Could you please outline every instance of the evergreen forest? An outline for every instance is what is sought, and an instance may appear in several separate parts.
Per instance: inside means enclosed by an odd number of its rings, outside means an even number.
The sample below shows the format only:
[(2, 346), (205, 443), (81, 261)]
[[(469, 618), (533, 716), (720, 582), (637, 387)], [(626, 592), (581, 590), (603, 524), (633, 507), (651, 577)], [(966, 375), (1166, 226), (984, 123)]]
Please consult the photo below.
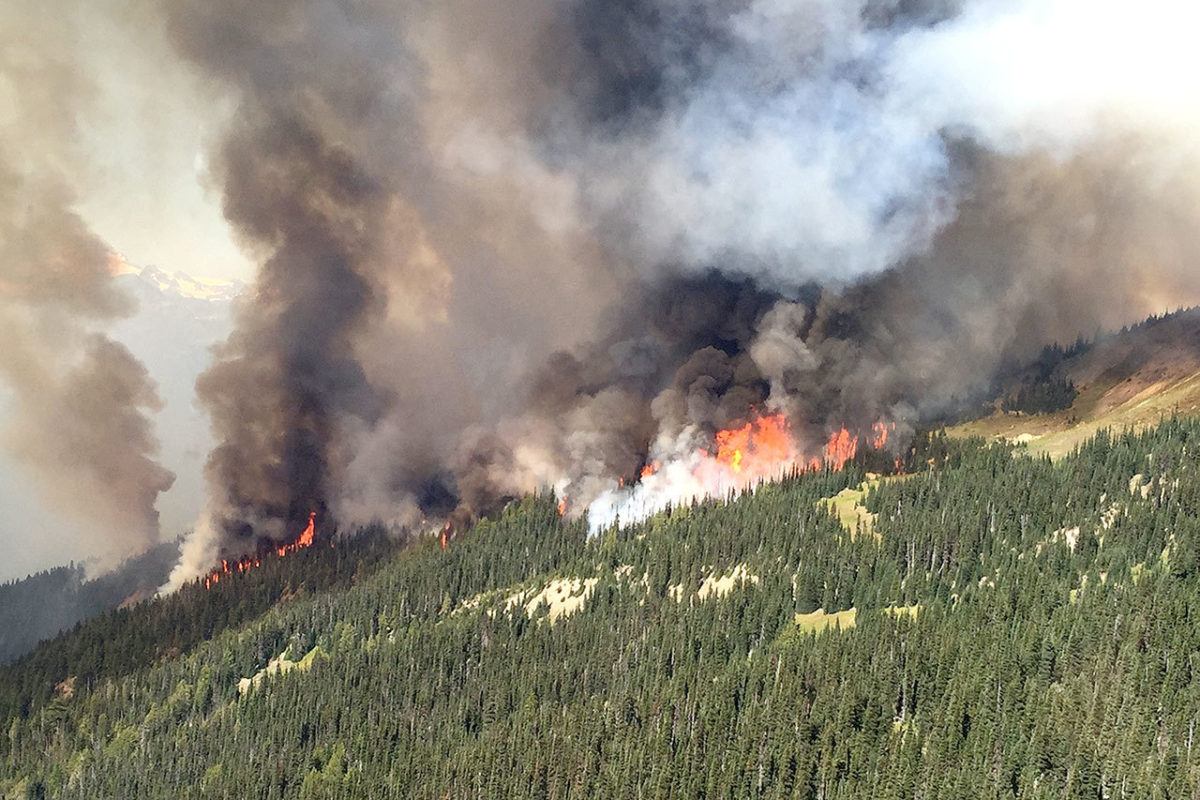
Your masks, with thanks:
[(428, 538), (400, 547), (373, 531), (279, 559), (206, 590), (200, 586), (88, 620), (0, 670), (0, 798), (330, 798), (588, 798), (671, 799), (1182, 798), (1200, 794), (1200, 468), (1200, 420), (1167, 419), (1148, 431), (1104, 433), (1055, 462), (1009, 445), (926, 436), (894, 474), (879, 474), (857, 461), (841, 471), (797, 474), (745, 494), (673, 509), (642, 522), (589, 537), (585, 522), (561, 519), (552, 494), (525, 498), (442, 546)]

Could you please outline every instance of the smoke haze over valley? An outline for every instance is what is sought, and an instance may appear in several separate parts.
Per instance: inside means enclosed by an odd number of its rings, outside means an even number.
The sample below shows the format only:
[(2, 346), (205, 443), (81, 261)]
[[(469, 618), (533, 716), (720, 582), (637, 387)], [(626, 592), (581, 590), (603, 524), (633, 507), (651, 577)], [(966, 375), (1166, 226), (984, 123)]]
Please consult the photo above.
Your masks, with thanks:
[[(190, 528), (203, 502), (202, 466), (211, 444), (206, 417), (194, 400), (194, 382), (210, 361), (210, 347), (227, 336), (231, 325), (231, 303), (241, 284), (227, 282), (206, 286), (178, 282), (176, 275), (151, 268), (143, 270), (128, 269), (115, 282), (137, 302), (137, 312), (113, 327), (113, 337), (143, 362), (158, 384), (164, 407), (154, 418), (161, 441), (161, 462), (176, 474), (176, 481), (158, 500), (163, 538), (167, 540)], [(97, 532), (41, 501), (37, 487), (24, 473), (20, 461), (0, 454), (0, 508), (5, 509), (0, 525), (0, 539), (21, 544), (9, 549), (10, 557), (0, 570), (0, 582), (73, 560), (89, 562), (92, 571), (113, 565), (102, 548), (96, 548)], [(0, 427), (10, 421), (10, 394), (0, 391)]]

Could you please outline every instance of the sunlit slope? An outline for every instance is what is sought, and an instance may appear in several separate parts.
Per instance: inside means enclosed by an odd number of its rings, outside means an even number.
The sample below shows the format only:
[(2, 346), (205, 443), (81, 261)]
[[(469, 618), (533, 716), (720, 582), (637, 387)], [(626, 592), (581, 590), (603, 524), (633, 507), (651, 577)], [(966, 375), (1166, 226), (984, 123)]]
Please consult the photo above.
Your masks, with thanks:
[(1082, 354), (1068, 359), (1056, 370), (1056, 376), (1072, 380), (1080, 393), (1070, 408), (1055, 413), (1031, 415), (998, 412), (984, 418), (948, 428), (952, 436), (980, 436), (1026, 443), (1031, 451), (1060, 458), (1104, 428), (1143, 428), (1169, 416), (1200, 414), (1200, 310), (1194, 309), (1171, 315), (1103, 339)]

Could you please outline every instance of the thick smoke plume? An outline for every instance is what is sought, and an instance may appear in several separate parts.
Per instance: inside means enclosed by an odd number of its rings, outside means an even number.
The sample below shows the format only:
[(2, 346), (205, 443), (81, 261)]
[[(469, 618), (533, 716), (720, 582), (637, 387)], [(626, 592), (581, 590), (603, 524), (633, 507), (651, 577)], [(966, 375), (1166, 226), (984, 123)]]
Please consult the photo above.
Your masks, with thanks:
[(323, 530), (376, 518), (412, 528), (487, 511), (508, 497), (549, 484), (598, 519), (627, 503), (643, 469), (683, 462), (712, 445), (715, 433), (765, 414), (785, 414), (796, 452), (811, 453), (843, 425), (860, 432), (883, 420), (896, 448), (913, 425), (985, 390), (998, 366), (1039, 346), (1200, 298), (1197, 133), (1200, 72), (1186, 35), (1197, 15), (1165, 0), (1139, 6), (1078, 0), (578, 0), (505, 3), (279, 0), (265, 4), (188, 0), (166, 6), (167, 27), (180, 52), (239, 104), (233, 123), (213, 158), (227, 217), (263, 260), (257, 290), (241, 309), (239, 329), (198, 387), (221, 443), (208, 463), (212, 499), (174, 582), (203, 571), (213, 560), (293, 536), (311, 510)]
[[(161, 406), (153, 381), (126, 348), (103, 335), (103, 323), (133, 311), (131, 303), (111, 280), (122, 262), (75, 212), (76, 113), (89, 102), (90, 89), (78, 65), (65, 58), (58, 29), (4, 24), (0, 26), (0, 118), (0, 330), (0, 382), (10, 394), (11, 408), (0, 441), (33, 474), (51, 505), (78, 518), (80, 529), (91, 538), (80, 549), (103, 568), (158, 541), (157, 497), (172, 485), (173, 475), (157, 463), (157, 443), (149, 416)], [(6, 8), (0, 20), (30, 20), (34, 17), (21, 1)], [(39, 133), (33, 142), (25, 135), (30, 127)]]

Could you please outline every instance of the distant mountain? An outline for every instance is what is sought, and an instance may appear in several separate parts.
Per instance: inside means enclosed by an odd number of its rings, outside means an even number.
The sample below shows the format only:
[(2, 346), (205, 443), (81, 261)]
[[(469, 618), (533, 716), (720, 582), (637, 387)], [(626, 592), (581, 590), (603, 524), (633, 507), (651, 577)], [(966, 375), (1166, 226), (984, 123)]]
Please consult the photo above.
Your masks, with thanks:
[(243, 290), (246, 285), (238, 281), (224, 281), (209, 279), (199, 279), (180, 272), (171, 272), (152, 266), (141, 268), (131, 268), (129, 272), (119, 276), (118, 280), (130, 276), (135, 277), (142, 287), (152, 286), (165, 296), (189, 300), (223, 303), (232, 302)]

